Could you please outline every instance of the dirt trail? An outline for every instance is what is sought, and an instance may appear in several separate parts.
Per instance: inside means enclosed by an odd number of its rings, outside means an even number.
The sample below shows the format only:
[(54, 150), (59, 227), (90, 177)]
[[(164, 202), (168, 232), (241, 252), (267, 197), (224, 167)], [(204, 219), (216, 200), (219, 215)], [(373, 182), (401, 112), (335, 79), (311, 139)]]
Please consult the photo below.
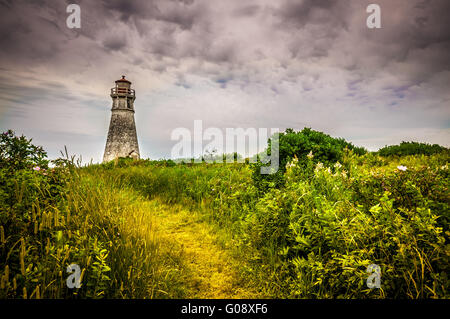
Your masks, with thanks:
[(174, 244), (173, 248), (182, 250), (183, 260), (185, 265), (189, 270), (190, 275), (186, 285), (188, 292), (187, 298), (209, 298), (213, 299), (220, 298), (257, 298), (256, 294), (241, 286), (238, 276), (236, 272), (233, 268), (234, 261), (231, 256), (230, 252), (218, 245), (216, 235), (212, 226), (206, 222), (202, 221), (192, 212), (184, 209), (180, 205), (168, 206), (156, 201), (154, 206), (153, 215), (156, 228), (156, 235), (162, 240), (166, 240)]

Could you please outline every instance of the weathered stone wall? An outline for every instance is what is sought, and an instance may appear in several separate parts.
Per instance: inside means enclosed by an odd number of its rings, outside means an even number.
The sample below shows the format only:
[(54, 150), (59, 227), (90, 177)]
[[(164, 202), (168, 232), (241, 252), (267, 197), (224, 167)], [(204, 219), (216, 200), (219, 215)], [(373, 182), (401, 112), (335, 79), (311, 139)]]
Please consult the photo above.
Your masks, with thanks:
[(107, 140), (103, 161), (105, 162), (113, 160), (118, 157), (131, 157), (139, 159), (140, 156), (133, 110), (125, 109), (113, 109), (112, 111), (111, 118)]

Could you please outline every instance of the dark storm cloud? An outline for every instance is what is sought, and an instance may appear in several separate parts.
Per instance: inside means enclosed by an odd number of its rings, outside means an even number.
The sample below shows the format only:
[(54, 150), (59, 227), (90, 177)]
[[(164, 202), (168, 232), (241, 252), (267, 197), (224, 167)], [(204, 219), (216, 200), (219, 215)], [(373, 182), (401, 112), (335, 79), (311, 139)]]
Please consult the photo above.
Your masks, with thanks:
[(121, 37), (116, 35), (108, 38), (103, 41), (103, 45), (108, 49), (114, 50), (120, 50), (126, 47), (127, 43), (127, 41), (125, 37)]
[[(361, 56), (358, 58), (360, 67), (366, 67), (364, 57), (374, 57), (378, 62), (371, 67), (385, 70), (405, 81), (410, 86), (418, 85), (430, 79), (437, 74), (446, 70), (450, 70), (450, 30), (449, 26), (450, 16), (450, 1), (435, 0), (430, 2), (426, 1), (403, 1), (403, 14), (399, 14), (394, 5), (396, 2), (381, 1), (380, 5), (386, 8), (383, 12), (383, 29), (378, 32), (370, 33), (370, 30), (363, 29), (358, 38), (362, 38), (373, 45), (362, 47), (362, 51), (356, 48), (356, 52)], [(368, 51), (372, 48), (372, 52)]]
[[(251, 2), (242, 6), (239, 2), (193, 1), (180, 1), (110, 0), (101, 2), (80, 1), (84, 18), (82, 30), (70, 32), (64, 25), (66, 16), (63, 3), (56, 4), (52, 1), (42, 1), (32, 4), (22, 1), (1, 1), (3, 6), (0, 33), (3, 60), (14, 57), (23, 57), (25, 63), (50, 58), (58, 53), (65, 54), (65, 42), (80, 34), (111, 50), (120, 50), (130, 44), (125, 37), (136, 31), (149, 51), (159, 55), (177, 58), (194, 57), (216, 63), (250, 59), (244, 52), (236, 52), (236, 42), (229, 38), (225, 39), (226, 31), (221, 24), (234, 24), (232, 17), (247, 16), (250, 20), (262, 11), (270, 18), (261, 28), (269, 27), (288, 38), (285, 44), (289, 58), (304, 58), (327, 57), (347, 32), (353, 45), (359, 40), (375, 42), (380, 46), (373, 52), (379, 56), (379, 65), (383, 66), (383, 60), (405, 61), (411, 58), (422, 58), (434, 72), (437, 65), (447, 67), (446, 56), (442, 53), (447, 52), (450, 39), (450, 28), (445, 27), (450, 19), (450, 2), (444, 0), (418, 1), (378, 1), (382, 7), (384, 29), (374, 32), (362, 26), (355, 32), (355, 21), (362, 23), (366, 17), (365, 8), (370, 1), (330, 0), (315, 0), (268, 2)], [(270, 56), (268, 49), (271, 40), (268, 35), (261, 51), (264, 56)], [(359, 52), (356, 46), (354, 53), (361, 64), (366, 52)], [(216, 4), (221, 4), (225, 9), (214, 11)], [(186, 41), (178, 41), (181, 33)], [(405, 10), (405, 15), (397, 14), (401, 10)], [(108, 29), (117, 31), (108, 33)]]
[(168, 22), (178, 25), (182, 29), (190, 29), (198, 18), (199, 19), (202, 13), (201, 6), (192, 6), (193, 1), (155, 1), (137, 0), (133, 1), (123, 0), (110, 0), (106, 1), (103, 1), (104, 7), (108, 10), (118, 13), (120, 18), (124, 22), (129, 22), (130, 18), (136, 21), (142, 19), (150, 19)]
[(253, 16), (261, 9), (259, 5), (245, 5), (247, 6), (238, 7), (232, 11), (235, 16), (242, 16), (246, 17), (246, 16), (250, 17)]
[[(96, 52), (103, 47), (112, 52), (141, 47), (148, 53), (133, 57), (144, 65), (153, 61), (153, 70), (166, 70), (165, 66), (154, 61), (166, 57), (178, 60), (178, 66), (186, 57), (225, 66), (227, 74), (254, 60), (256, 51), (261, 57), (278, 59), (282, 65), (289, 65), (291, 59), (323, 61), (357, 73), (375, 70), (396, 70), (409, 80), (411, 85), (422, 82), (436, 72), (449, 67), (449, 52), (450, 28), (443, 27), (450, 18), (450, 2), (444, 0), (424, 1), (379, 1), (383, 11), (383, 29), (374, 31), (363, 27), (366, 17), (365, 8), (371, 1), (327, 0), (314, 0), (270, 2), (249, 2), (244, 5), (237, 2), (193, 1), (136, 1), (114, 0), (101, 2), (81, 1), (83, 24), (82, 30), (67, 30), (64, 25), (66, 15), (64, 5), (47, 1), (31, 4), (19, 1), (1, 3), (5, 8), (0, 27), (2, 51), (0, 55), (2, 61), (12, 60), (20, 64), (37, 64), (57, 58), (61, 61), (73, 59), (71, 39), (84, 36), (91, 41), (80, 41), (76, 45), (80, 51), (85, 51), (81, 46), (87, 46), (86, 51)], [(240, 23), (240, 17), (254, 20), (255, 25), (261, 23), (261, 35), (257, 42), (250, 36), (227, 36), (228, 29)], [(272, 47), (281, 45), (285, 55), (273, 55)], [(284, 79), (291, 80), (299, 76), (287, 71)], [(348, 50), (348, 56), (341, 56), (334, 51)], [(196, 70), (207, 74), (211, 72), (201, 67)], [(273, 41), (272, 36), (281, 36), (282, 40)], [(249, 52), (254, 45), (256, 50)], [(245, 35), (244, 27), (240, 32)], [(404, 14), (397, 14), (401, 9)]]
[(103, 0), (102, 3), (105, 9), (114, 11), (120, 14), (120, 20), (127, 22), (131, 17), (138, 18), (150, 18), (156, 16), (159, 12), (158, 8), (153, 1), (144, 1), (140, 0), (136, 1), (120, 0)]
[(314, 0), (292, 1), (284, 0), (279, 8), (275, 9), (275, 15), (279, 16), (283, 23), (294, 25), (296, 27), (302, 27), (308, 24), (333, 24), (336, 26), (341, 26), (345, 25), (346, 16), (345, 12), (348, 12), (349, 2), (348, 0)]

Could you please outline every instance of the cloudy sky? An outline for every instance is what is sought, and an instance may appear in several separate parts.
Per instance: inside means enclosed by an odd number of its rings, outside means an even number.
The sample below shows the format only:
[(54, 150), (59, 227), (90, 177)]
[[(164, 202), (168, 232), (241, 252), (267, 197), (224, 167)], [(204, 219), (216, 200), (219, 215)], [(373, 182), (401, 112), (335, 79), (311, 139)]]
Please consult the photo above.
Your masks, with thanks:
[[(142, 158), (168, 158), (175, 142), (170, 139), (172, 130), (181, 127), (193, 129), (194, 120), (203, 120), (203, 127), (288, 128), (301, 129), (306, 126), (375, 150), (385, 145), (413, 140), (450, 146), (450, 1), (445, 0), (183, 0), (37, 1), (0, 0), (0, 130), (13, 129), (30, 137), (54, 158), (66, 144), (70, 153), (82, 155), (84, 160), (100, 161), (103, 155), (110, 116), (111, 100), (108, 92), (123, 73), (132, 81), (136, 92), (136, 122)], [(368, 29), (366, 8), (372, 2), (381, 6), (382, 29)], [(66, 7), (70, 2), (81, 6), (81, 29), (68, 29)]]

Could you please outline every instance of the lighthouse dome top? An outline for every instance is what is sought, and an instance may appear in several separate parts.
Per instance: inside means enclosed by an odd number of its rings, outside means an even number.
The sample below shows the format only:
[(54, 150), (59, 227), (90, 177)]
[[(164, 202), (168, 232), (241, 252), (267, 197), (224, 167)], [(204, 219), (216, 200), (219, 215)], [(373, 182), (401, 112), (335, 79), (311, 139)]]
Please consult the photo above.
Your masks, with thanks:
[(130, 83), (131, 85), (131, 82), (129, 80), (125, 79), (125, 75), (122, 75), (122, 78), (118, 80), (115, 81), (115, 83), (122, 82)]

